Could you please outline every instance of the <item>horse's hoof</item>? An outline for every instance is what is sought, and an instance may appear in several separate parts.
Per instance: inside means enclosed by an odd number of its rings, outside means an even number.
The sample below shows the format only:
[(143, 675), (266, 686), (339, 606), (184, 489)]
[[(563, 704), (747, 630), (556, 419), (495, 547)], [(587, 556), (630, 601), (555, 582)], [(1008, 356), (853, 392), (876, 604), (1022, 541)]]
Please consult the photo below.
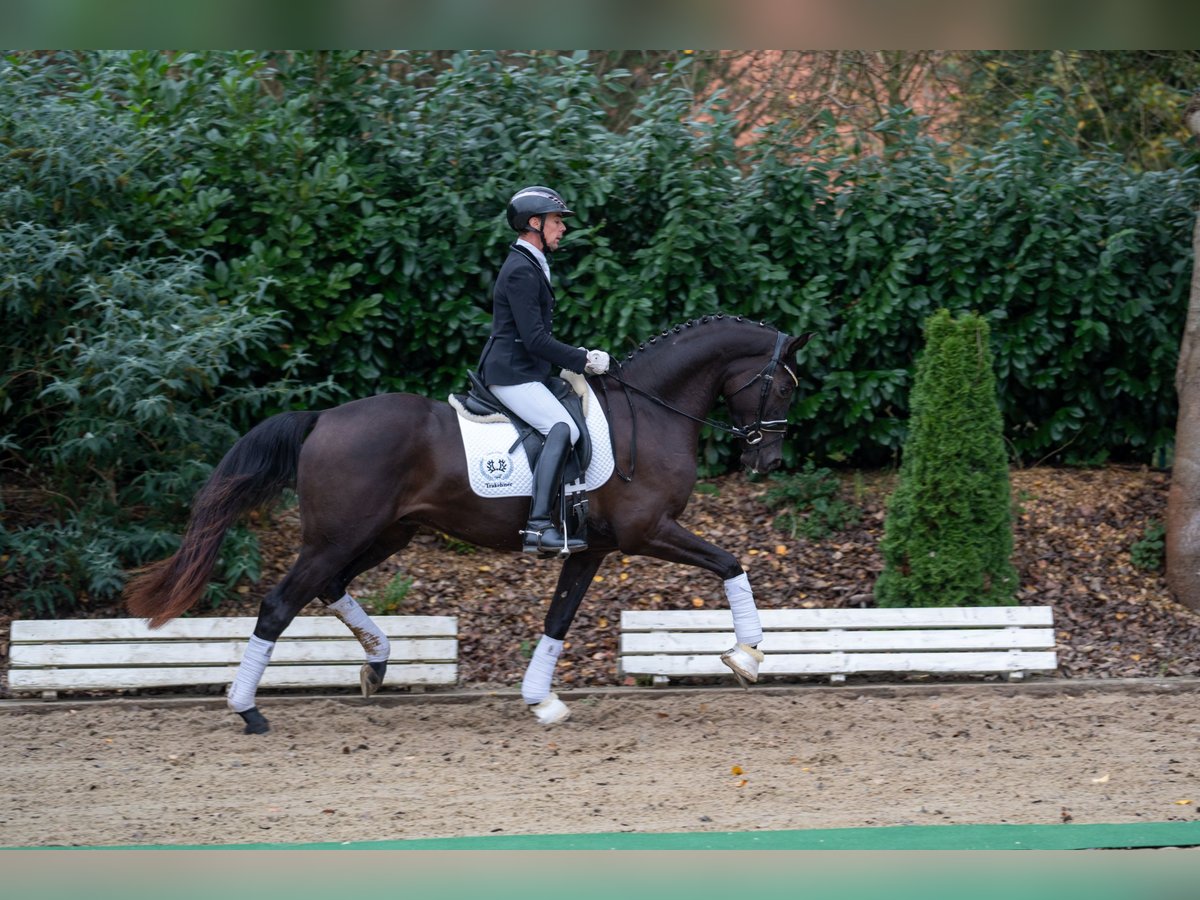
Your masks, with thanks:
[(739, 643), (720, 656), (721, 661), (730, 668), (740, 685), (748, 690), (749, 684), (757, 682), (760, 663), (765, 659), (764, 654), (756, 648), (746, 644)]
[(360, 669), (360, 685), (363, 697), (368, 698), (378, 691), (382, 685), (387, 667), (387, 662), (368, 662)]
[(546, 726), (560, 724), (568, 720), (570, 716), (570, 710), (558, 697), (555, 693), (550, 693), (546, 698), (536, 704), (532, 704), (528, 707), (535, 715), (539, 723)]
[(244, 734), (264, 734), (269, 732), (270, 728), (267, 720), (258, 710), (256, 706), (250, 709), (239, 713), (245, 723)]

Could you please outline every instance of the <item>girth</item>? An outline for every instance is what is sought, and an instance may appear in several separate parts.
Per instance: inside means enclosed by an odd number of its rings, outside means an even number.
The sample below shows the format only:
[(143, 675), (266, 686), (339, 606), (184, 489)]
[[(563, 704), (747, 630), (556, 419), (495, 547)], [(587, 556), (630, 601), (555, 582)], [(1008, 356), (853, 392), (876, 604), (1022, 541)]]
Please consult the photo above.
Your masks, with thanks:
[[(535, 468), (544, 443), (544, 436), (535, 428), (513, 413), (483, 384), (476, 371), (468, 371), (469, 389), (466, 394), (456, 394), (456, 398), (467, 412), (478, 416), (503, 415), (511, 421), (518, 434), (517, 441), (508, 449), (511, 454), (519, 444), (524, 447), (531, 469)], [(579, 429), (580, 436), (568, 461), (564, 481), (568, 483), (581, 479), (591, 459), (592, 450), (590, 433), (584, 416), (582, 399), (565, 379), (551, 375), (544, 382), (556, 398), (560, 401)]]

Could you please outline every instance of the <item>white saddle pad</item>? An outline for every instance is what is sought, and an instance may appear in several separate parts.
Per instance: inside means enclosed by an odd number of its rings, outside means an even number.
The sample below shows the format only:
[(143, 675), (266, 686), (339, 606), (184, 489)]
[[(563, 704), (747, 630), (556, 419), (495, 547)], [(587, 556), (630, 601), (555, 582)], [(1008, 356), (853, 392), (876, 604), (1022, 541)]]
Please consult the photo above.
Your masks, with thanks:
[[(458, 409), (458, 417), (471, 487), (475, 494), (484, 497), (532, 496), (532, 472), (524, 447), (517, 443), (519, 433), (510, 421), (480, 421)], [(607, 420), (595, 395), (588, 385), (584, 406), (588, 430), (591, 437), (592, 454), (585, 478), (585, 488), (591, 490), (600, 487), (613, 475), (614, 459)]]

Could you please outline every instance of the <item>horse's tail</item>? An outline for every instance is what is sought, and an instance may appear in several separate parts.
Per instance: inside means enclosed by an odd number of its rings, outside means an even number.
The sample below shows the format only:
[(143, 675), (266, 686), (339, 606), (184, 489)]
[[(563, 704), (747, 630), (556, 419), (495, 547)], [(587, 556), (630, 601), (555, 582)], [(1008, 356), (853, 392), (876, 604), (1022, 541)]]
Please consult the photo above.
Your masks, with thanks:
[(124, 598), (127, 609), (135, 616), (149, 619), (149, 627), (156, 628), (191, 608), (203, 592), (215, 567), (225, 534), (239, 517), (276, 499), (295, 480), (301, 445), (320, 414), (316, 412), (285, 412), (265, 420), (240, 438), (224, 457), (195, 497), (188, 526), (178, 551), (170, 557), (139, 569), (125, 587)]

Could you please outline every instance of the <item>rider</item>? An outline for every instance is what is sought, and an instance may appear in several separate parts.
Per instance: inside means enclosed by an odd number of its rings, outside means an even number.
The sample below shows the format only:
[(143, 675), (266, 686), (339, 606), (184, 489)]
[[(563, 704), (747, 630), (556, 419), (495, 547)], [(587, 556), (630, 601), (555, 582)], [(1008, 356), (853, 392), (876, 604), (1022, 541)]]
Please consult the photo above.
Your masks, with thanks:
[(609, 355), (603, 351), (572, 347), (552, 337), (552, 314), (555, 302), (548, 260), (566, 232), (565, 218), (574, 214), (555, 191), (541, 186), (529, 186), (515, 193), (507, 205), (507, 222), (518, 234), (498, 275), (494, 289), (492, 331), (479, 360), (479, 375), (492, 393), (512, 411), (546, 437), (533, 474), (533, 492), (528, 522), (522, 533), (524, 552), (577, 552), (587, 548), (586, 542), (577, 538), (566, 539), (553, 524), (551, 510), (560, 486), (567, 458), (580, 433), (570, 415), (544, 382), (554, 366), (578, 373), (603, 374), (609, 369)]

